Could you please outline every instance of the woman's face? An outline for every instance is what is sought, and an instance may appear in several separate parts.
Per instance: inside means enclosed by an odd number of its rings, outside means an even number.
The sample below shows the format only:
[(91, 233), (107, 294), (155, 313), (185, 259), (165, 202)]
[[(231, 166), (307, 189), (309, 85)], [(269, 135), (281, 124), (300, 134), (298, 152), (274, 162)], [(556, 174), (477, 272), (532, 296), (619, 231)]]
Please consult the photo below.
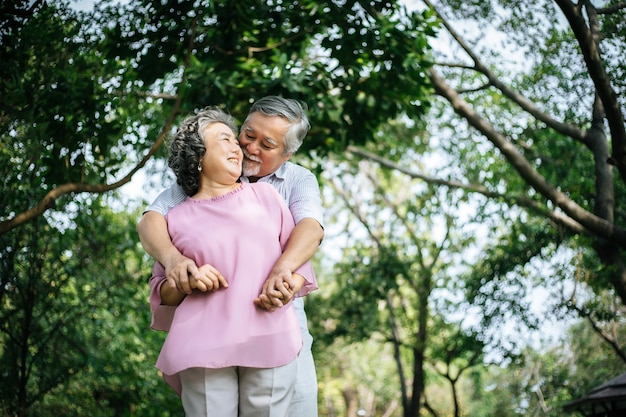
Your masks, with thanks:
[(241, 175), (243, 155), (236, 136), (233, 133), (228, 126), (222, 123), (213, 123), (204, 129), (202, 133), (205, 142), (206, 152), (201, 162), (202, 168), (201, 177), (211, 181), (223, 184), (235, 183)]

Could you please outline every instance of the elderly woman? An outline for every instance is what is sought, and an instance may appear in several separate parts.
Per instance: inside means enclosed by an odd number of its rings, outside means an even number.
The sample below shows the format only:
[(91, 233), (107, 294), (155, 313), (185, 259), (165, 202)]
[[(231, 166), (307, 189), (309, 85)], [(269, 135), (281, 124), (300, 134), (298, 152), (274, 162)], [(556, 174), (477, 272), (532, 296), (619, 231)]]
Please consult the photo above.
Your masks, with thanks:
[[(231, 116), (216, 108), (208, 108), (184, 120), (170, 146), (169, 165), (175, 173), (178, 183), (189, 197), (167, 213), (168, 230), (175, 246), (200, 266), (202, 278), (191, 282), (194, 290), (189, 296), (164, 283), (166, 279), (163, 267), (157, 263), (150, 281), (153, 328), (169, 331), (156, 364), (169, 384), (180, 394), (186, 416), (285, 416), (293, 391), (297, 370), (295, 360), (302, 345), (302, 336), (292, 303), (274, 311), (261, 310), (255, 303), (262, 291), (265, 280), (282, 251), (294, 226), (292, 215), (274, 187), (265, 183), (244, 183), (238, 181), (242, 170), (242, 152), (237, 139), (237, 126)], [(294, 279), (303, 282), (299, 297), (317, 288), (310, 261), (294, 272)]]

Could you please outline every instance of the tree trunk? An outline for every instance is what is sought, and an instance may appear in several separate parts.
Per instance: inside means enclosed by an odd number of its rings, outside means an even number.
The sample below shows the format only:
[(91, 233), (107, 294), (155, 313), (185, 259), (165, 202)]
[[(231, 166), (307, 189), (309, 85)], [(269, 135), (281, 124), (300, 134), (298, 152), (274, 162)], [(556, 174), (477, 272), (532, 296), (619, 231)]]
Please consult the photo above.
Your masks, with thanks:
[(346, 407), (346, 417), (357, 417), (358, 405), (358, 398), (357, 391), (352, 387), (345, 387), (342, 391)]

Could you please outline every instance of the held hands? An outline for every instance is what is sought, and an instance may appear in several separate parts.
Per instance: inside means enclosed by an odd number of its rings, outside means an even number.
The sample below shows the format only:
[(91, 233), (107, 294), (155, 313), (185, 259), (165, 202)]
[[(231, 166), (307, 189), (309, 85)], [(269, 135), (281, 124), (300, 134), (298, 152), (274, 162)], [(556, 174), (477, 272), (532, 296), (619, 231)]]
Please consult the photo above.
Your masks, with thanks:
[(273, 311), (289, 303), (297, 294), (304, 284), (305, 280), (301, 275), (292, 272), (288, 270), (279, 270), (273, 269), (263, 286), (262, 293), (254, 301), (259, 308), (269, 311)]
[(199, 278), (189, 277), (190, 286), (203, 292), (208, 292), (217, 290), (220, 288), (228, 288), (228, 283), (218, 270), (209, 264), (205, 264), (199, 268)]
[(220, 288), (227, 288), (228, 284), (226, 280), (217, 269), (210, 265), (206, 264), (198, 268), (193, 260), (182, 255), (180, 255), (175, 258), (169, 260), (165, 267), (168, 284), (172, 289), (176, 289), (182, 294), (190, 294), (194, 288), (203, 292), (214, 291)]
[[(168, 260), (165, 266), (167, 282), (170, 288), (175, 289), (181, 294), (190, 294), (195, 289), (205, 293), (228, 287), (228, 282), (217, 269), (208, 264), (198, 267), (192, 259), (180, 254)], [(288, 269), (275, 268), (270, 273), (262, 288), (262, 293), (253, 301), (259, 308), (269, 311), (273, 311), (289, 303), (301, 289), (305, 282), (305, 278), (299, 274), (293, 273)]]

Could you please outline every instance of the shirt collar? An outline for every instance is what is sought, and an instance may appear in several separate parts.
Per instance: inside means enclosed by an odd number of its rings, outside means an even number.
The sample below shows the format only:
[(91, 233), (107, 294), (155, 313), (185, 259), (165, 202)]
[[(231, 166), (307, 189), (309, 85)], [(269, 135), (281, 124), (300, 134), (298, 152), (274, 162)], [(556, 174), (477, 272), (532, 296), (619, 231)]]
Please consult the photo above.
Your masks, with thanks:
[[(284, 163), (273, 173), (260, 178), (259, 179), (258, 181), (267, 181), (271, 179), (272, 177), (276, 177), (278, 179), (283, 180), (286, 178), (288, 161)], [(249, 182), (248, 178), (246, 177), (241, 177), (242, 181)]]

